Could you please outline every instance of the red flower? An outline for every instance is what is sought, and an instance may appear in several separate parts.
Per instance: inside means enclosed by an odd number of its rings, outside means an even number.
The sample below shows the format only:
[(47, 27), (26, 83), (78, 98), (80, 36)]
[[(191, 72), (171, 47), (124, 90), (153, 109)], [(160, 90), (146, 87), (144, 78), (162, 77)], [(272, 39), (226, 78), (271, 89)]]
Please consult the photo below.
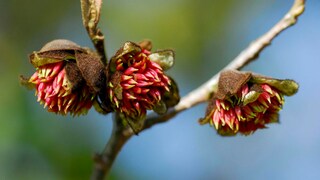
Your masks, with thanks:
[(247, 104), (243, 104), (243, 99), (253, 91), (249, 91), (249, 85), (245, 84), (233, 97), (227, 100), (223, 100), (217, 99), (215, 101), (216, 107), (213, 113), (210, 123), (213, 124), (220, 134), (227, 134), (239, 132), (248, 135), (256, 130), (261, 128), (265, 128), (265, 124), (279, 121), (278, 120), (278, 111), (281, 109), (284, 102), (283, 95), (278, 93), (277, 91), (266, 84), (259, 85), (262, 91), (258, 97), (255, 101)]
[(29, 81), (30, 83), (35, 84), (36, 90), (37, 101), (44, 105), (44, 107), (48, 109), (49, 112), (54, 112), (60, 114), (66, 115), (68, 112), (73, 115), (79, 115), (86, 114), (91, 107), (95, 96), (91, 94), (88, 87), (81, 88), (81, 91), (73, 91), (72, 89), (73, 87), (66, 74), (65, 64), (64, 60), (56, 63), (48, 64), (38, 67), (36, 71), (32, 76)]
[(86, 49), (84, 49), (72, 42), (67, 40), (55, 40), (46, 44), (39, 52), (35, 52), (30, 55), (30, 61), (37, 71), (29, 78), (22, 78), (22, 83), (25, 85), (36, 89), (36, 95), (40, 104), (44, 104), (44, 107), (48, 109), (49, 112), (53, 112), (64, 115), (68, 113), (72, 115), (79, 115), (86, 114), (96, 100), (96, 96), (104, 86), (103, 84), (105, 81), (104, 65), (100, 62), (100, 58), (92, 52)]
[[(111, 75), (109, 85), (109, 95), (111, 103), (114, 105), (114, 109), (124, 115), (126, 120), (130, 120), (129, 124), (137, 131), (140, 129), (144, 120), (147, 110), (154, 110), (163, 114), (166, 110), (166, 105), (163, 97), (165, 93), (170, 91), (172, 80), (163, 72), (163, 68), (153, 60), (159, 60), (161, 57), (167, 60), (171, 58), (170, 64), (172, 65), (173, 57), (173, 52), (169, 50), (165, 51), (160, 55), (160, 51), (152, 54), (148, 51), (151, 49), (145, 49), (136, 44), (128, 41), (117, 53), (111, 60), (110, 65), (110, 69)], [(136, 128), (132, 126), (138, 126)]]
[(207, 111), (207, 116), (201, 120), (201, 124), (208, 122), (216, 128), (219, 134), (224, 135), (234, 135), (239, 132), (246, 135), (251, 134), (258, 129), (266, 128), (266, 124), (278, 122), (278, 114), (284, 103), (284, 95), (293, 95), (297, 90), (298, 86), (293, 80), (279, 80), (253, 75), (250, 73), (242, 73), (235, 71), (227, 71), (222, 73), (219, 80), (218, 91), (211, 101)]

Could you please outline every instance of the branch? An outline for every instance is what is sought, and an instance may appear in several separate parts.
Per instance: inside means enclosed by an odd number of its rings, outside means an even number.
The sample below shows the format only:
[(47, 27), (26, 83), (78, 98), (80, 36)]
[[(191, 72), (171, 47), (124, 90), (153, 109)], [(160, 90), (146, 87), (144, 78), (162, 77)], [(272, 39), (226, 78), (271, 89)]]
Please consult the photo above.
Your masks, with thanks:
[(295, 0), (293, 6), (281, 20), (265, 34), (253, 42), (244, 50), (232, 61), (224, 68), (205, 83), (182, 98), (180, 102), (173, 108), (168, 111), (165, 115), (161, 116), (152, 115), (148, 117), (145, 125), (144, 130), (149, 128), (156, 124), (165, 122), (167, 121), (179, 113), (185, 110), (204, 102), (209, 98), (210, 94), (215, 93), (220, 73), (224, 70), (231, 69), (238, 70), (240, 69), (257, 58), (262, 50), (269, 46), (274, 38), (286, 29), (293, 25), (297, 22), (297, 18), (302, 14), (305, 8), (305, 0)]
[(101, 57), (101, 61), (106, 65), (107, 61), (107, 56), (105, 51), (104, 40), (104, 36), (99, 28), (97, 27), (100, 19), (100, 15), (102, 3), (102, 0), (80, 0), (81, 4), (82, 19), (84, 27), (85, 27), (90, 38), (97, 52), (100, 56)]
[(126, 128), (123, 124), (121, 118), (120, 118), (117, 113), (113, 119), (113, 129), (112, 134), (105, 148), (101, 154), (96, 154), (94, 157), (95, 166), (93, 170), (93, 173), (91, 177), (92, 180), (103, 180), (105, 177), (109, 172), (115, 159), (123, 146), (132, 135), (130, 134), (126, 134)]

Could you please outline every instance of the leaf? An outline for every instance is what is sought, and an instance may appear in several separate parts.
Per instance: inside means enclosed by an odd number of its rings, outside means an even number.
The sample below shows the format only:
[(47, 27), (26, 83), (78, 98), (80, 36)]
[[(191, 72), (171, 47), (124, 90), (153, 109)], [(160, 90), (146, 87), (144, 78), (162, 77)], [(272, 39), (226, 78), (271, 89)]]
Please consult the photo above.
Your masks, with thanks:
[(35, 84), (29, 82), (30, 77), (29, 79), (29, 77), (25, 77), (22, 75), (20, 75), (19, 80), (21, 85), (25, 87), (30, 90), (35, 88)]
[(158, 102), (153, 109), (153, 111), (160, 115), (162, 115), (166, 113), (167, 111), (167, 107), (164, 101), (162, 101), (162, 100)]
[(125, 114), (120, 114), (122, 119), (125, 120), (136, 135), (138, 135), (138, 134), (143, 128), (144, 124), (146, 120), (146, 116), (144, 115), (135, 117), (135, 118), (130, 117), (123, 115)]
[(165, 50), (157, 51), (149, 55), (150, 60), (160, 65), (163, 70), (165, 71), (169, 69), (173, 66), (175, 57), (174, 51), (172, 50), (169, 49)]
[(242, 105), (244, 106), (248, 104), (256, 101), (259, 97), (261, 93), (256, 91), (251, 91), (247, 93), (242, 100), (243, 101)]
[(170, 89), (169, 93), (168, 91), (165, 92), (163, 96), (163, 100), (166, 105), (167, 108), (172, 107), (179, 103), (180, 99), (179, 90), (177, 83), (169, 76), (168, 77), (170, 78), (171, 84), (169, 87)]
[(127, 54), (133, 53), (133, 54), (141, 51), (141, 47), (135, 43), (128, 41), (126, 42), (125, 42), (123, 46), (118, 50), (115, 56), (115, 59), (118, 59)]
[(291, 96), (295, 94), (298, 91), (299, 87), (298, 83), (297, 83), (293, 80), (287, 79), (283, 80), (270, 78), (269, 77), (265, 77), (257, 75), (253, 75), (250, 81), (256, 83), (262, 84), (265, 83), (277, 89), (283, 93), (283, 94), (287, 96)]
[(65, 60), (70, 59), (75, 59), (74, 56), (74, 52), (82, 52), (85, 50), (75, 43), (71, 41), (63, 39), (58, 39), (49, 42), (43, 46), (39, 52), (33, 52), (29, 57), (31, 63), (34, 67), (38, 67), (47, 64), (54, 63)]
[(97, 33), (97, 25), (99, 21), (100, 17), (101, 8), (102, 4), (102, 0), (81, 0), (81, 7), (83, 24), (87, 30), (90, 35), (90, 36), (98, 34)]
[(83, 77), (86, 81), (87, 85), (95, 92), (98, 92), (103, 88), (105, 81), (104, 66), (100, 60), (99, 56), (96, 55), (92, 53), (91, 54), (87, 53), (75, 52), (75, 54), (77, 65)]
[(29, 56), (30, 61), (33, 66), (37, 68), (38, 67), (48, 64), (55, 63), (62, 61), (64, 60), (62, 59), (58, 59), (54, 58), (42, 57), (40, 56), (35, 52)]

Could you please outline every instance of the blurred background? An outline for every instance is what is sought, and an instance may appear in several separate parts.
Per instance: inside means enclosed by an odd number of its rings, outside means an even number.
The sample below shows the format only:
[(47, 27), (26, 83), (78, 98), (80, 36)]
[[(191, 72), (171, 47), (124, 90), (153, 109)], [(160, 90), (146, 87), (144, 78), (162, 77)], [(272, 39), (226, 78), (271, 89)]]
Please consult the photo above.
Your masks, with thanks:
[[(294, 27), (287, 30), (274, 40), (271, 46), (264, 50), (257, 60), (244, 69), (279, 78), (295, 79), (300, 85), (300, 90), (295, 96), (286, 98), (286, 104), (280, 114), (280, 124), (270, 125), (268, 129), (258, 131), (251, 136), (220, 137), (211, 126), (199, 126), (197, 120), (204, 115), (205, 103), (180, 114), (169, 122), (154, 127), (131, 139), (122, 150), (115, 163), (109, 179), (221, 179), (225, 180), (246, 179), (320, 179), (320, 120), (319, 116), (320, 96), (320, 72), (318, 67), (320, 63), (320, 1), (308, 0), (306, 10)], [(37, 103), (33, 92), (19, 86), (18, 75), (31, 75), (34, 70), (28, 59), (28, 54), (41, 48), (45, 43), (54, 39), (63, 38), (71, 40), (82, 46), (93, 47), (82, 25), (80, 13), (80, 4), (78, 0), (32, 0), (28, 1), (14, 0), (8, 1), (0, 0), (0, 164), (0, 179), (89, 179), (92, 168), (92, 157), (93, 153), (102, 151), (111, 132), (111, 115), (103, 116), (92, 110), (84, 117), (75, 118), (68, 116), (64, 117), (49, 113)], [(179, 83), (182, 96), (203, 83), (238, 55), (248, 44), (271, 28), (291, 7), (293, 0), (204, 0), (200, 1), (196, 0), (104, 0), (100, 26), (106, 37), (106, 45), (109, 58), (126, 40), (139, 41), (145, 38), (153, 40), (154, 49), (171, 48), (176, 50), (176, 65), (168, 72)]]

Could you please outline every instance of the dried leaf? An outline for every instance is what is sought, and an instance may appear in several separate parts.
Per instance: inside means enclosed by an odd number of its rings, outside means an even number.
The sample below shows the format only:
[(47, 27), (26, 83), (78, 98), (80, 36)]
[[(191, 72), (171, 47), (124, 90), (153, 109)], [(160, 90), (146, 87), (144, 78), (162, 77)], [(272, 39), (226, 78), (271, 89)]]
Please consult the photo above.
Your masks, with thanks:
[(80, 70), (75, 62), (67, 62), (64, 68), (65, 68), (66, 72), (66, 75), (68, 79), (71, 84), (72, 90), (73, 92), (79, 90), (85, 83), (84, 79), (83, 78)]
[(76, 52), (75, 56), (78, 67), (80, 70), (84, 79), (85, 79), (88, 86), (92, 88), (95, 92), (99, 92), (102, 87), (104, 82), (105, 82), (104, 77), (105, 77), (104, 70), (104, 66), (100, 60), (99, 56), (92, 54), (91, 54)]
[(83, 24), (86, 28), (90, 35), (96, 35), (97, 29), (97, 25), (99, 21), (100, 17), (101, 8), (102, 4), (102, 0), (81, 0), (81, 7)]

